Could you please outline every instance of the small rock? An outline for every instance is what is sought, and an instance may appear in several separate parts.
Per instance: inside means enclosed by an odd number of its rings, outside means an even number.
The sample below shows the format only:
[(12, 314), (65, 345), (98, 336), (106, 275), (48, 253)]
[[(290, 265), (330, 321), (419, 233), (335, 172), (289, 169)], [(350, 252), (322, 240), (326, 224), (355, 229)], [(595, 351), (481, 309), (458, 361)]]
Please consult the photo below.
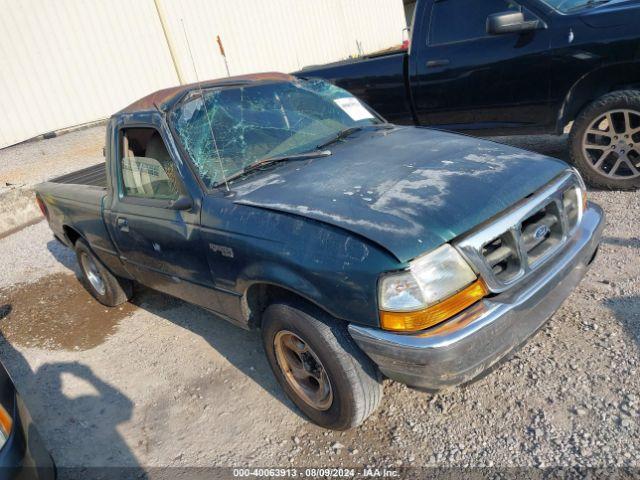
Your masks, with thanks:
[(331, 446), (332, 449), (337, 452), (338, 451), (345, 448), (345, 446), (339, 442), (334, 442)]
[(574, 407), (573, 412), (575, 414), (578, 416), (583, 416), (587, 414), (587, 410), (581, 407)]

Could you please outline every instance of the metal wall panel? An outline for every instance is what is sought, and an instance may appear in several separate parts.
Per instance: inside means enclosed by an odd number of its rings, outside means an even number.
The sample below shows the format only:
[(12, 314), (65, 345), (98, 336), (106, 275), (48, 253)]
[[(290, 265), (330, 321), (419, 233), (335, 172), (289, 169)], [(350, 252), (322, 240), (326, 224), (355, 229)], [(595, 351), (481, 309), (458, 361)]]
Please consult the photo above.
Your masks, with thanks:
[(39, 134), (104, 118), (136, 99), (154, 90), (177, 83), (177, 77), (168, 52), (166, 42), (153, 0), (87, 0), (0, 0), (0, 109), (3, 118), (0, 124), (0, 147), (12, 144)]
[(224, 45), (231, 75), (271, 70), (289, 72), (309, 65), (327, 63), (358, 54), (357, 41), (365, 53), (401, 44), (402, 30), (406, 25), (402, 1), (398, 0), (227, 0), (158, 0), (162, 5), (169, 31), (174, 39), (179, 67), (185, 74), (188, 81), (194, 81), (195, 77), (186, 44), (183, 23), (189, 38), (199, 78), (214, 78), (227, 75), (216, 41), (216, 36), (220, 35)]
[(217, 34), (221, 36), (226, 52), (231, 75), (262, 71), (294, 71), (304, 66), (339, 60), (358, 53), (357, 41), (365, 53), (400, 44), (405, 23), (402, 0), (168, 0), (0, 0), (0, 106), (3, 116), (0, 126), (0, 148), (43, 133), (105, 118), (132, 101), (152, 91), (179, 83), (179, 75), (186, 82), (195, 80), (194, 68), (187, 47), (183, 25), (187, 30), (199, 79), (225, 77), (226, 71), (216, 41)]

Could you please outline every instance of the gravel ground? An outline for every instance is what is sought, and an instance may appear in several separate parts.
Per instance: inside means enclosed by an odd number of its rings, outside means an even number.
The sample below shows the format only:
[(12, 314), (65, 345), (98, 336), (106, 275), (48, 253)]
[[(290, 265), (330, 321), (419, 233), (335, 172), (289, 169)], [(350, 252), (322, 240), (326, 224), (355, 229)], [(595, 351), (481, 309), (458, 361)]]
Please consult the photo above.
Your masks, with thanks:
[(102, 151), (105, 139), (105, 126), (94, 126), (74, 131), (46, 140), (30, 141), (0, 150), (0, 239), (29, 224), (33, 224), (40, 216), (32, 189), (33, 185), (85, 167), (104, 162)]
[[(0, 357), (15, 380), (58, 466), (128, 465), (133, 466), (478, 466), (511, 467), (640, 466), (640, 378), (639, 374), (640, 344), (640, 194), (632, 192), (590, 192), (590, 198), (606, 209), (608, 224), (599, 256), (584, 281), (546, 325), (517, 355), (486, 377), (466, 387), (431, 395), (386, 380), (382, 407), (358, 429), (343, 433), (328, 432), (306, 422), (283, 396), (266, 364), (257, 333), (242, 331), (200, 309), (146, 289), (139, 289), (132, 305), (113, 312), (96, 305), (75, 279), (75, 257), (65, 248), (52, 240), (45, 222), (31, 226), (0, 241)], [(547, 137), (498, 139), (566, 159), (566, 140)]]
[(71, 172), (104, 161), (102, 150), (105, 140), (105, 126), (96, 126), (66, 133), (50, 139), (26, 142), (0, 150), (0, 193), (5, 185), (23, 185), (30, 186), (56, 176)]

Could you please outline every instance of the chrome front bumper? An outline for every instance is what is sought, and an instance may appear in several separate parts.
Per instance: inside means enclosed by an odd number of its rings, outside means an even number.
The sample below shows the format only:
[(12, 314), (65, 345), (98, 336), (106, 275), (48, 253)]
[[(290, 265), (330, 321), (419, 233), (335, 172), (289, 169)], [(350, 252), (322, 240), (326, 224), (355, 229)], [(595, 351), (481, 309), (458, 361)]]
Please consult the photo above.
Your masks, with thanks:
[(464, 383), (473, 379), (507, 355), (537, 331), (560, 306), (582, 279), (595, 255), (604, 226), (604, 214), (596, 204), (589, 204), (575, 235), (549, 263), (520, 284), (498, 295), (486, 298), (445, 323), (416, 334), (399, 334), (368, 327), (349, 325), (349, 332), (359, 346), (379, 367), (384, 375), (411, 386), (432, 390), (439, 390)]

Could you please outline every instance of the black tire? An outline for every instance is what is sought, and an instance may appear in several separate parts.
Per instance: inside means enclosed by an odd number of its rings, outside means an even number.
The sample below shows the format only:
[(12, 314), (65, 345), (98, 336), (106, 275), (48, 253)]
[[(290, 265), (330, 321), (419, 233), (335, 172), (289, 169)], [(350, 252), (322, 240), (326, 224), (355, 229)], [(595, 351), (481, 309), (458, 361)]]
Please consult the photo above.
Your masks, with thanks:
[[(129, 280), (117, 277), (108, 270), (93, 253), (87, 243), (83, 239), (78, 239), (75, 244), (75, 251), (81, 274), (80, 279), (86, 290), (97, 300), (104, 305), (110, 307), (114, 307), (126, 302), (133, 296), (133, 282)], [(89, 279), (89, 274), (87, 270), (87, 260), (82, 258), (85, 256), (95, 265), (95, 269), (102, 281), (104, 286), (103, 291), (99, 291), (92, 283)]]
[[(585, 157), (582, 147), (583, 140), (585, 133), (599, 117), (613, 110), (632, 110), (640, 112), (640, 91), (626, 90), (606, 94), (587, 106), (577, 117), (571, 130), (570, 137), (570, 152), (572, 161), (587, 183), (591, 186), (598, 188), (612, 190), (630, 190), (640, 188), (640, 177), (628, 178), (610, 178), (605, 173), (595, 169), (592, 161)], [(636, 148), (640, 148), (640, 133), (632, 135)]]
[[(301, 303), (292, 301), (271, 304), (264, 313), (262, 327), (263, 344), (268, 360), (276, 378), (287, 395), (308, 418), (321, 427), (334, 430), (344, 430), (360, 425), (378, 406), (382, 397), (382, 387), (380, 374), (377, 368), (365, 354), (359, 349), (350, 336), (344, 323)], [(278, 332), (291, 332), (304, 341), (313, 351), (326, 371), (332, 391), (332, 403), (326, 410), (319, 410), (311, 406), (292, 388), (277, 360), (274, 342)]]

